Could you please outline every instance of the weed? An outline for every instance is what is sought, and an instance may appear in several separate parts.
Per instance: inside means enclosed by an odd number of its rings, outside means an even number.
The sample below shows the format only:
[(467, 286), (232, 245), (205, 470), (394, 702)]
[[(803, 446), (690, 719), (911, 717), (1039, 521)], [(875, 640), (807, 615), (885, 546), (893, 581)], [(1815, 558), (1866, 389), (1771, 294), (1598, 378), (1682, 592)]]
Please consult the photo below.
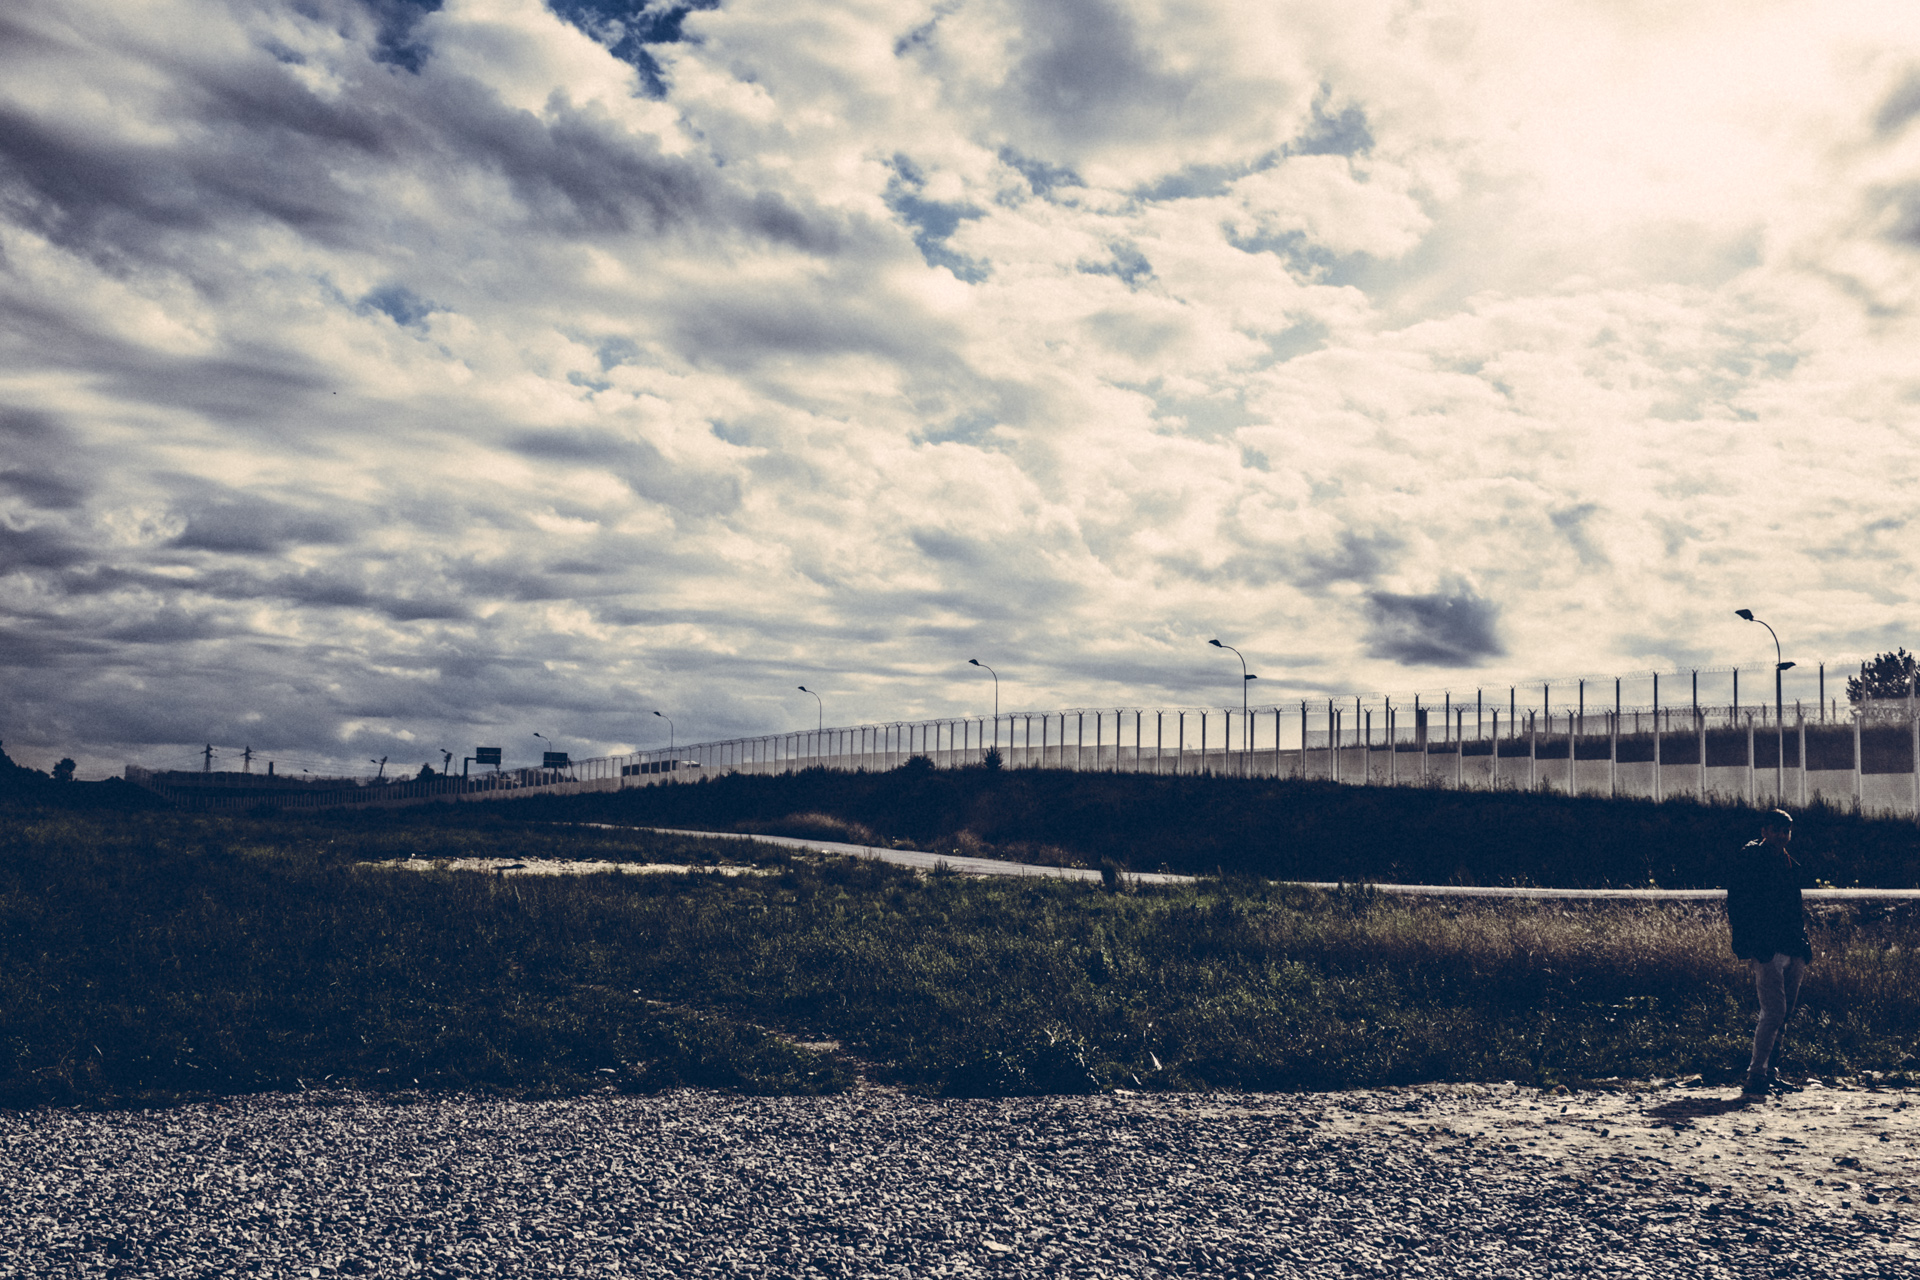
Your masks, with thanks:
[[(797, 1042), (836, 1040), (879, 1080), (939, 1093), (1072, 1092), (1138, 1081), (1151, 1088), (1333, 1088), (1446, 1079), (1560, 1082), (1607, 1076), (1730, 1075), (1742, 1063), (1752, 1017), (1751, 981), (1728, 952), (1719, 904), (1525, 902), (1401, 897), (1348, 887), (1330, 893), (1234, 879), (1107, 893), (1100, 884), (913, 874), (866, 860), (779, 858), (773, 875), (500, 877), (362, 866), (371, 859), (535, 856), (696, 863), (747, 853), (738, 842), (692, 842), (648, 833), (529, 827), (486, 814), (420, 812), (307, 819), (97, 813), (23, 814), (0, 837), (0, 1102), (118, 1105), (327, 1082), (393, 1092), (446, 1087), (546, 1094), (695, 1085), (755, 1092), (832, 1092), (853, 1079), (842, 1061)], [(1818, 952), (1788, 1044), (1799, 1065), (1825, 1071), (1910, 1071), (1920, 1033), (1920, 920), (1910, 908), (1822, 906), (1812, 916)]]

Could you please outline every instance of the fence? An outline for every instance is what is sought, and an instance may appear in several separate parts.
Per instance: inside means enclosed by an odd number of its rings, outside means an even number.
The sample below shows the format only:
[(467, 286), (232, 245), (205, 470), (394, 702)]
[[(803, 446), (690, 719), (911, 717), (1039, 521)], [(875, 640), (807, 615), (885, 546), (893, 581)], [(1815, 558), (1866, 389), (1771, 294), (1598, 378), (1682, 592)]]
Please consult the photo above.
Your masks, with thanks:
[(1614, 708), (1587, 710), (1584, 686), (1571, 709), (1555, 710), (1548, 685), (1538, 705), (1523, 706), (1510, 688), (1505, 708), (1484, 699), (1398, 706), (1389, 698), (1354, 698), (1258, 709), (1146, 708), (1067, 709), (849, 726), (701, 743), (679, 749), (586, 759), (562, 769), (518, 768), (463, 778), (433, 778), (381, 784), (344, 780), (279, 787), (258, 775), (158, 773), (129, 765), (126, 777), (178, 803), (198, 808), (382, 805), (614, 790), (724, 774), (778, 774), (812, 769), (888, 770), (922, 755), (937, 769), (979, 765), (994, 750), (1004, 767), (1154, 774), (1316, 779), (1346, 784), (1525, 790), (1665, 800), (1683, 796), (1764, 806), (1825, 801), (1866, 812), (1920, 818), (1920, 720), (1912, 697), (1845, 707), (1822, 703), (1818, 720), (1797, 713), (1783, 723), (1770, 706), (1622, 706), (1616, 681)]

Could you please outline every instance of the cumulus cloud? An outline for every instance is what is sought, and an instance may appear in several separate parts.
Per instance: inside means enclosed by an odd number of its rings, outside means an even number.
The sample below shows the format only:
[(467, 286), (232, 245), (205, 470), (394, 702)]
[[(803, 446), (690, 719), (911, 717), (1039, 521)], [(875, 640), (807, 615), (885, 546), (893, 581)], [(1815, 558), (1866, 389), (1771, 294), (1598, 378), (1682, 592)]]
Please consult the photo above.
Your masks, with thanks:
[(765, 0), (311, 0), (250, 5), (23, 0), (0, 14), (0, 658), (11, 697), (0, 737), (34, 764), (74, 754), (86, 773), (247, 743), (317, 771), (495, 740), (532, 752), (536, 728), (580, 755), (653, 742), (666, 709), (687, 739), (811, 722), (801, 683), (827, 691), (830, 721), (978, 711), (987, 695), (967, 656), (995, 663), (1010, 705), (1238, 701), (1203, 640), (1231, 635), (1272, 697), (1752, 659), (1732, 607), (1760, 607), (1805, 656), (1905, 642), (1918, 262), (1920, 46), (1873, 10), (1786, 2), (1759, 13), (1469, 5), (1160, 3), (1150, 0), (781, 6)]

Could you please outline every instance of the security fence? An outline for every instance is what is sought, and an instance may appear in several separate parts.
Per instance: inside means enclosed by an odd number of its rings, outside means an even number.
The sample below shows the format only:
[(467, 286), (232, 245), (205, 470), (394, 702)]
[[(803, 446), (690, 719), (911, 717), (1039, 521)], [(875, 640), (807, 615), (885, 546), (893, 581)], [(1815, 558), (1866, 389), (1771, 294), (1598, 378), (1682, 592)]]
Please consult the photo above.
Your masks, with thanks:
[[(1682, 797), (1765, 806), (1829, 802), (1872, 813), (1920, 817), (1920, 721), (1913, 696), (1848, 705), (1825, 697), (1823, 670), (1818, 703), (1746, 705), (1735, 702), (1700, 704), (1700, 672), (1685, 684), (1690, 698), (1680, 705), (1661, 705), (1658, 677), (1651, 677), (1653, 701), (1631, 707), (1623, 702), (1624, 681), (1577, 681), (1573, 697), (1555, 705), (1551, 683), (1541, 684), (1539, 700), (1523, 704), (1519, 686), (1466, 699), (1352, 697), (1255, 708), (1076, 708), (845, 726), (698, 743), (679, 748), (581, 760), (560, 768), (522, 768), (385, 783), (336, 779), (285, 786), (253, 774), (157, 773), (129, 765), (126, 777), (183, 805), (199, 808), (382, 805), (614, 790), (729, 774), (782, 774), (814, 769), (889, 771), (921, 756), (934, 768), (982, 766), (993, 756), (1003, 768), (1309, 779), (1348, 784), (1523, 790), (1664, 800)], [(1589, 685), (1614, 705), (1589, 707)]]

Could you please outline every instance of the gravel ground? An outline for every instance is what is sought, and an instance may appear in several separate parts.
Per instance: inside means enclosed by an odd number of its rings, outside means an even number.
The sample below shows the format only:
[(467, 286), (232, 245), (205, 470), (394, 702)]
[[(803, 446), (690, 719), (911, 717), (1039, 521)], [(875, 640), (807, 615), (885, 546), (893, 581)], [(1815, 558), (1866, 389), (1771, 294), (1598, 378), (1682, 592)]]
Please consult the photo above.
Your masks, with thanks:
[(397, 1099), (347, 1093), (258, 1096), (149, 1112), (0, 1111), (0, 1273), (27, 1276), (939, 1276), (1387, 1276), (1912, 1276), (1920, 1272), (1920, 1223), (1907, 1192), (1919, 1114), (1900, 1095), (1828, 1086), (1751, 1109), (1704, 1090), (1652, 1085), (1560, 1096), (1507, 1087), (1442, 1086), (1320, 1095), (1133, 1095), (981, 1101), (925, 1100), (874, 1088), (832, 1098), (748, 1098), (697, 1092), (526, 1103), (447, 1094)]

